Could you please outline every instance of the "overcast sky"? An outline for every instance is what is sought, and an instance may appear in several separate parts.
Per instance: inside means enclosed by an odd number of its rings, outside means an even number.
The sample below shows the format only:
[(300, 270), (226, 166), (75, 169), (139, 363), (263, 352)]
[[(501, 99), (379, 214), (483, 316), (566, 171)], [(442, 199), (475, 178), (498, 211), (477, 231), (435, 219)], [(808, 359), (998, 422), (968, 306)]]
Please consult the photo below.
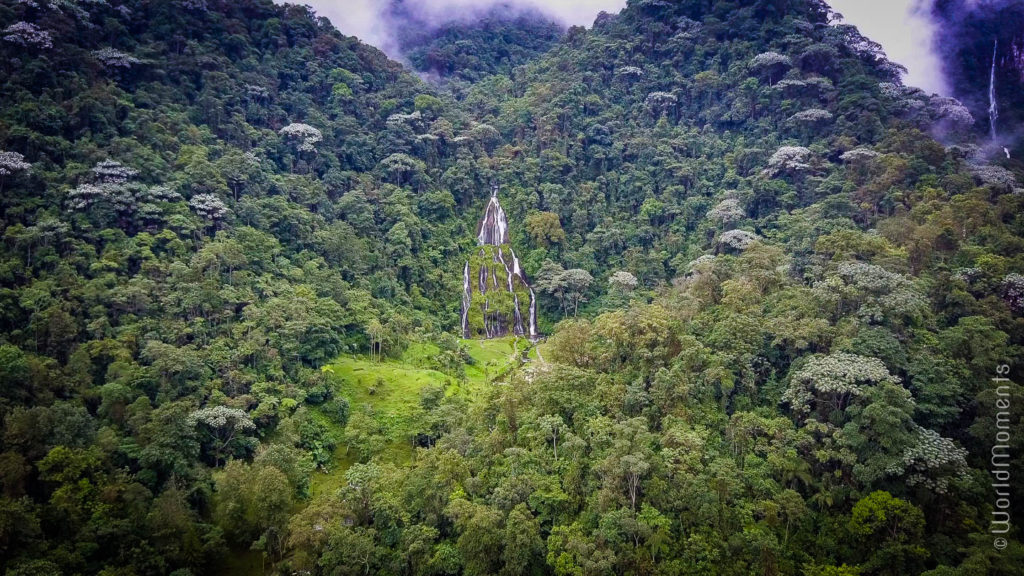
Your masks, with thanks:
[[(857, 26), (864, 35), (882, 44), (890, 59), (906, 66), (910, 70), (906, 79), (907, 84), (920, 87), (930, 92), (944, 92), (943, 80), (937, 59), (930, 49), (931, 24), (927, 18), (915, 13), (914, 7), (922, 0), (827, 0), (837, 12), (843, 14), (847, 22)], [(321, 15), (326, 16), (344, 33), (352, 35), (393, 54), (387, 31), (380, 23), (379, 12), (388, 0), (305, 0)], [(600, 11), (615, 13), (625, 5), (625, 0), (512, 0), (512, 3), (536, 7), (565, 23), (589, 26)], [(466, 14), (470, 8), (497, 4), (502, 0), (408, 0), (439, 20), (450, 20)]]
[(939, 59), (931, 49), (932, 21), (917, 8), (922, 3), (918, 0), (827, 0), (834, 10), (842, 14), (847, 22), (856, 26), (863, 35), (881, 44), (890, 60), (902, 64), (908, 68), (908, 73), (904, 80), (906, 84), (919, 87), (929, 92), (947, 93)]

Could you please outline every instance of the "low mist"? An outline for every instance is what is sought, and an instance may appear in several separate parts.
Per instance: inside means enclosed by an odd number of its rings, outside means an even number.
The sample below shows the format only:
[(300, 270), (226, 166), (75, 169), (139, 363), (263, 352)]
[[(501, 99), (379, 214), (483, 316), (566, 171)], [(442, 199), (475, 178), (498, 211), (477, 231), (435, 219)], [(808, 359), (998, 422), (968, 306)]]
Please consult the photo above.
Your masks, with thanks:
[[(616, 13), (626, 5), (627, 0), (406, 0), (402, 4), (402, 10), (417, 15), (417, 20), (435, 28), (448, 23), (472, 19), (495, 8), (508, 7), (509, 11), (524, 10), (538, 11), (567, 26), (574, 25), (589, 26), (601, 11)], [(397, 26), (402, 24), (389, 17), (392, 12), (391, 3), (378, 0), (310, 0), (309, 4), (321, 15), (328, 17), (337, 28), (345, 34), (357, 36), (366, 43), (376, 46), (392, 57), (401, 60), (402, 55), (397, 42)]]

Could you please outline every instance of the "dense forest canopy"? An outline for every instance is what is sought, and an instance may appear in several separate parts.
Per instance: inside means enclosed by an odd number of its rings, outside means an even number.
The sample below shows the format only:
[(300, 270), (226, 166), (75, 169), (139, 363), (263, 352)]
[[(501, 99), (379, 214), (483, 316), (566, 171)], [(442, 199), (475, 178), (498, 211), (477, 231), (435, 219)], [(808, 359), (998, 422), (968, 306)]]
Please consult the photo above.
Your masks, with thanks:
[[(987, 146), (987, 130), (961, 102), (905, 86), (880, 46), (838, 21), (821, 0), (632, 0), (624, 11), (544, 38), (542, 21), (501, 20), (497, 38), (484, 25), (444, 30), (420, 43), (458, 82), (431, 84), (302, 7), (259, 0), (0, 0), (0, 570), (9, 575), (92, 574), (601, 574), (1014, 575), (1024, 561), (1016, 523), (995, 546), (990, 521), (1024, 517), (1022, 346), (1024, 342), (1024, 166)], [(512, 246), (538, 295), (543, 343), (459, 340), (462, 274), (493, 184), (499, 183)]]
[(419, 3), (397, 0), (388, 4), (381, 17), (380, 27), (385, 28), (395, 44), (393, 48), (413, 69), (429, 80), (442, 82), (448, 90), (458, 95), (464, 92), (467, 84), (497, 73), (508, 75), (516, 68), (549, 50), (561, 38), (564, 28), (534, 8), (516, 6), (502, 3), (479, 9), (465, 8), (457, 13), (447, 13), (448, 21), (436, 22), (437, 15), (430, 11), (424, 12)]

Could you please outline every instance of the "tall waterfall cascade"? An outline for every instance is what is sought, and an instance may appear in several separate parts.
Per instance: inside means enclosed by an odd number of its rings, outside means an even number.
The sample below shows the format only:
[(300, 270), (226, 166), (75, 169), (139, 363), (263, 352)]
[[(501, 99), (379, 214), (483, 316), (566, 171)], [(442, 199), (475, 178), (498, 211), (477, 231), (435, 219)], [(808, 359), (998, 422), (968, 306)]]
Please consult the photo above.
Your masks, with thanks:
[[(501, 337), (510, 334), (536, 339), (538, 335), (536, 317), (536, 297), (523, 272), (518, 258), (508, 242), (508, 222), (497, 196), (498, 189), (495, 185), (477, 231), (478, 248), (463, 267), (463, 287), (461, 311), (461, 328), (465, 338), (480, 336), (487, 338)], [(525, 299), (527, 303), (525, 314), (522, 304)]]
[(998, 37), (994, 43), (993, 54), (990, 75), (990, 83), (988, 92), (989, 100), (989, 114), (991, 138), (993, 142), (997, 140), (997, 122), (999, 114), (995, 84), (996, 76), (996, 70), (998, 50)]

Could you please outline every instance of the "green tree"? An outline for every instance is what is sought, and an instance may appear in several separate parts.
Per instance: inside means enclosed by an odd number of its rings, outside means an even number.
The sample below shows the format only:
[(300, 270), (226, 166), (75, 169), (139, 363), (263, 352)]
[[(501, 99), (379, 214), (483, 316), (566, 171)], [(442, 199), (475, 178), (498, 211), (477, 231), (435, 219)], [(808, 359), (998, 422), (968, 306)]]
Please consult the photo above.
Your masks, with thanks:
[(279, 559), (284, 550), (288, 518), (291, 509), (293, 492), (286, 475), (276, 468), (268, 465), (252, 466), (238, 460), (232, 460), (220, 471), (214, 475), (215, 498), (214, 503), (214, 516), (217, 523), (228, 537), (240, 544), (255, 544), (270, 558)]
[(534, 517), (526, 505), (521, 503), (516, 506), (509, 514), (505, 521), (504, 548), (502, 555), (503, 565), (501, 573), (509, 575), (528, 574), (533, 573), (539, 569), (544, 550), (544, 543), (541, 537), (541, 529), (540, 524)]
[(524, 222), (524, 226), (535, 246), (546, 248), (550, 248), (552, 244), (560, 244), (564, 242), (566, 238), (565, 232), (562, 229), (558, 215), (551, 212), (533, 212), (527, 216)]
[(905, 574), (912, 571), (916, 572), (928, 555), (921, 541), (924, 529), (924, 514), (916, 507), (883, 491), (876, 491), (857, 502), (853, 507), (849, 528), (853, 535), (862, 539), (858, 546), (866, 560), (864, 568), (869, 571), (882, 574)]

